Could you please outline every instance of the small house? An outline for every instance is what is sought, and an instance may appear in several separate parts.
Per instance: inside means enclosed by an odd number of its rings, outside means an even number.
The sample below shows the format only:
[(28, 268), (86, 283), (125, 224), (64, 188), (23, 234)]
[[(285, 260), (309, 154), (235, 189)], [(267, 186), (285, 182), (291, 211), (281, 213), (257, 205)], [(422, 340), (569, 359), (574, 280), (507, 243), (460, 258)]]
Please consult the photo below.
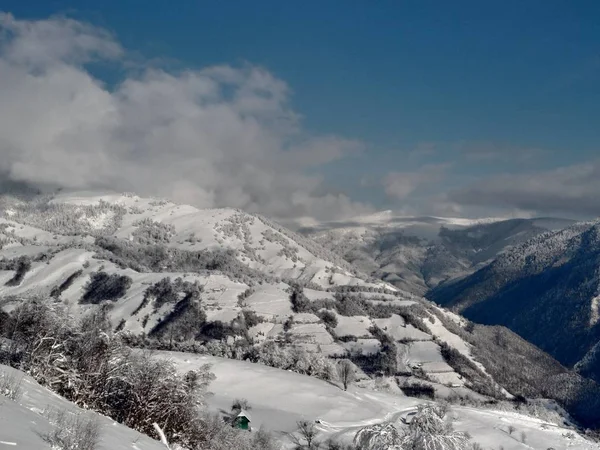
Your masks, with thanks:
[(249, 415), (245, 410), (241, 410), (235, 417), (233, 421), (233, 426), (238, 428), (241, 429), (250, 431), (251, 429), (251, 425), (250, 427), (251, 420)]

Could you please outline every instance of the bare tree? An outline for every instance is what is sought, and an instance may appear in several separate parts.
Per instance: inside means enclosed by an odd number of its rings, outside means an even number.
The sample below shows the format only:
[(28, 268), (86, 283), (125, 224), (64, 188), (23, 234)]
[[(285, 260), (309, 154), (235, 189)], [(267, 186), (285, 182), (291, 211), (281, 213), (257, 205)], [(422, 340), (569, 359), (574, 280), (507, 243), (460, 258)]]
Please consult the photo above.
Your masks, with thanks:
[(341, 360), (337, 365), (337, 372), (339, 380), (342, 382), (345, 392), (349, 385), (354, 381), (356, 373), (354, 366), (349, 360)]
[(297, 422), (298, 430), (298, 436), (291, 434), (290, 437), (297, 449), (310, 450), (316, 450), (319, 446), (316, 440), (318, 435), (318, 431), (314, 423), (306, 420), (302, 420)]

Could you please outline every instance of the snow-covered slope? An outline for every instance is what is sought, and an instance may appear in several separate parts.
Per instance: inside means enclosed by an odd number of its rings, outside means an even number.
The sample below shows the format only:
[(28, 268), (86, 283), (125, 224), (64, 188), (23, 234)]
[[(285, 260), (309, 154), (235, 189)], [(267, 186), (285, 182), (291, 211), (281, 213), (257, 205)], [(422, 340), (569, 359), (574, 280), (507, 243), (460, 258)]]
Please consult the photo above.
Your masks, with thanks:
[(506, 249), (548, 230), (560, 229), (573, 224), (570, 220), (546, 218), (530, 219), (508, 219), (494, 218), (472, 219), (429, 217), (409, 217), (395, 215), (391, 210), (375, 214), (358, 217), (351, 221), (323, 223), (301, 228), (301, 232), (310, 236), (325, 247), (331, 248), (365, 272), (389, 282), (400, 288), (418, 294), (423, 294), (429, 289), (446, 280), (468, 275)]
[(439, 303), (450, 307), (481, 323), (505, 325), (554, 356), (568, 366), (578, 365), (583, 372), (600, 380), (600, 375), (597, 371), (597, 350), (600, 339), (600, 324), (598, 320), (598, 299), (600, 292), (600, 221), (578, 223), (561, 231), (544, 233), (500, 255), (490, 264), (467, 278), (440, 286), (431, 292), (430, 298)]
[[(75, 319), (101, 307), (106, 309), (115, 331), (125, 331), (141, 339), (147, 336), (169, 346), (210, 340), (217, 342), (212, 350), (233, 355), (237, 348), (256, 349), (266, 342), (291, 350), (298, 349), (327, 356), (351, 358), (364, 372), (362, 377), (373, 386), (378, 371), (384, 371), (395, 390), (416, 383), (428, 385), (438, 398), (468, 398), (481, 401), (489, 396), (511, 397), (511, 393), (493, 380), (498, 376), (491, 364), (484, 364), (480, 355), (490, 348), (478, 349), (479, 341), (465, 331), (468, 325), (463, 319), (385, 282), (367, 277), (321, 245), (259, 217), (230, 209), (201, 210), (188, 206), (130, 195), (63, 194), (50, 198), (39, 198), (27, 202), (10, 198), (2, 198), (3, 223), (0, 227), (0, 308), (9, 312), (27, 297), (47, 297), (65, 306)], [(543, 375), (546, 368), (536, 363), (540, 356), (533, 351), (523, 357), (523, 366)], [(384, 349), (392, 359), (385, 368), (377, 368)], [(580, 390), (575, 397), (560, 397), (567, 405), (579, 405)]]
[(10, 380), (10, 384), (20, 384), (21, 395), (14, 401), (0, 392), (0, 449), (31, 450), (53, 450), (58, 449), (46, 439), (58, 425), (51, 420), (56, 412), (65, 412), (70, 416), (80, 416), (97, 422), (99, 426), (99, 433), (98, 450), (164, 450), (164, 446), (159, 442), (91, 411), (86, 411), (41, 386), (30, 377), (9, 367), (0, 365), (0, 385), (3, 380)]
[[(215, 411), (228, 410), (235, 398), (246, 398), (252, 407), (251, 414), (253, 427), (258, 428), (262, 426), (273, 431), (285, 433), (295, 432), (298, 420), (318, 421), (318, 440), (323, 442), (330, 438), (350, 442), (357, 431), (367, 425), (385, 422), (397, 423), (424, 401), (405, 396), (400, 393), (378, 392), (352, 385), (347, 392), (329, 383), (309, 377), (251, 363), (177, 352), (156, 352), (157, 356), (172, 360), (182, 373), (199, 367), (205, 364), (211, 364), (211, 370), (216, 376), (210, 387), (212, 394), (208, 402)], [(571, 430), (546, 421), (510, 411), (453, 406), (451, 412), (456, 429), (470, 433), (474, 441), (486, 448), (497, 448), (501, 446), (506, 450), (520, 450), (524, 448), (543, 449), (551, 447), (557, 450), (568, 449), (592, 450), (599, 447)], [(520, 440), (524, 433), (526, 446)]]

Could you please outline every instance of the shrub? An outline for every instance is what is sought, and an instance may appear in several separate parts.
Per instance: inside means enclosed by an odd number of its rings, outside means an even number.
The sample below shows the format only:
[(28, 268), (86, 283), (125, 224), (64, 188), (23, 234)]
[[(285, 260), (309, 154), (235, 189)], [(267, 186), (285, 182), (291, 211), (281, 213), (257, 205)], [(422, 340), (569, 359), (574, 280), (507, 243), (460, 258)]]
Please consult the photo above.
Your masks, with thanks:
[(316, 314), (324, 323), (327, 327), (333, 328), (337, 327), (338, 323), (338, 320), (336, 314), (330, 311), (324, 310), (320, 311), (319, 310)]
[(434, 399), (435, 397), (435, 389), (430, 385), (424, 383), (414, 382), (410, 383), (406, 382), (398, 385), (399, 387), (405, 395), (412, 397)]
[(45, 440), (51, 445), (53, 449), (62, 450), (96, 450), (100, 442), (100, 426), (98, 420), (90, 415), (76, 414), (71, 413), (64, 410), (47, 412), (46, 414), (53, 427), (51, 431), (44, 436)]
[(97, 304), (105, 300), (115, 301), (124, 296), (132, 283), (132, 279), (128, 276), (116, 274), (108, 274), (104, 272), (95, 272), (90, 275), (90, 280), (85, 287), (85, 291), (80, 301), (83, 304)]
[(337, 303), (336, 304), (337, 311), (340, 315), (345, 316), (356, 316), (367, 315), (367, 314), (364, 308), (363, 302), (359, 300), (353, 296), (336, 294)]
[(0, 375), (0, 394), (14, 401), (19, 401), (22, 395), (22, 385), (23, 377), (13, 373), (2, 372)]
[(4, 284), (7, 286), (19, 286), (24, 278), (26, 274), (31, 268), (31, 260), (27, 257), (24, 256), (19, 258), (15, 261), (14, 266), (15, 273), (13, 277)]
[(211, 322), (207, 322), (201, 327), (200, 335), (204, 337), (209, 339), (222, 340), (234, 335), (235, 333), (230, 325), (221, 321), (213, 321)]
[(254, 311), (248, 310), (244, 310), (243, 313), (244, 321), (246, 325), (247, 328), (251, 328), (263, 322), (264, 321), (262, 317), (258, 316)]

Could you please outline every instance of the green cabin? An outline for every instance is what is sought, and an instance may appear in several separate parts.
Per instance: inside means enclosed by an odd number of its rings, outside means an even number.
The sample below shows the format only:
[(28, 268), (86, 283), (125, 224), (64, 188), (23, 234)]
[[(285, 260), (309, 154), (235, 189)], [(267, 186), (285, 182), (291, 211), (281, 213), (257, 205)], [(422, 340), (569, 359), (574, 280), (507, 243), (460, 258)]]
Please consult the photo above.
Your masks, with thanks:
[(251, 429), (250, 423), (251, 421), (250, 417), (246, 411), (242, 410), (241, 410), (237, 416), (234, 419), (233, 423), (234, 427), (241, 429), (250, 431)]

